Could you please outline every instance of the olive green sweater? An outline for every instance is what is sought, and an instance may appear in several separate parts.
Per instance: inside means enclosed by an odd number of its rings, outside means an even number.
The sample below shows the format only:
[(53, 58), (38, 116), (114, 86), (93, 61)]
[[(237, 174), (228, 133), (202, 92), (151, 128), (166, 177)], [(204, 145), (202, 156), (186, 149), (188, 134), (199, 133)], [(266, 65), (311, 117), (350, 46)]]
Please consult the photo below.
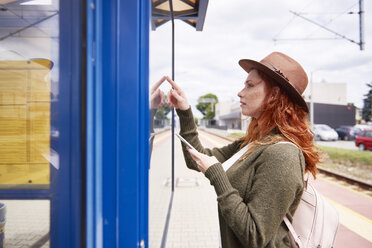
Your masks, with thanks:
[[(208, 168), (205, 174), (214, 188), (217, 195), (219, 219), (222, 245), (223, 248), (236, 248), (247, 247), (251, 248), (270, 247), (290, 247), (290, 242), (288, 236), (288, 230), (282, 219), (286, 215), (290, 221), (300, 201), (303, 191), (303, 172), (305, 163), (302, 151), (292, 144), (280, 143), (260, 147), (245, 159), (234, 164), (225, 172), (221, 164), (237, 152), (240, 148), (241, 142), (237, 141), (221, 148), (206, 149), (200, 143), (191, 108), (185, 111), (177, 110), (180, 120), (181, 129), (180, 134), (200, 152), (217, 158), (219, 162)], [(186, 164), (191, 169), (199, 171), (195, 162), (182, 143)]]

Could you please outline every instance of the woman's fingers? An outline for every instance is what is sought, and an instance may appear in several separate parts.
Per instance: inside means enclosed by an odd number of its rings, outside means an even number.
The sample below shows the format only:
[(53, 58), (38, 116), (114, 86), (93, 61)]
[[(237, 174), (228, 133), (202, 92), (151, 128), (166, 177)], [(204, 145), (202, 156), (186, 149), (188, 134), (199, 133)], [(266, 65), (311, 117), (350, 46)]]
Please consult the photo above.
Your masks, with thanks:
[(151, 94), (150, 99), (150, 105), (151, 109), (156, 108), (158, 108), (159, 103), (161, 102), (160, 91), (158, 88), (157, 90), (156, 90)]
[(168, 94), (168, 103), (169, 101), (168, 106), (169, 104), (170, 103), (173, 107), (174, 105), (177, 109), (178, 105), (179, 99), (177, 95), (176, 96), (174, 90), (171, 89)]
[(160, 106), (164, 105), (165, 101), (165, 96), (164, 92), (160, 91), (160, 95), (161, 101)]
[(169, 105), (178, 109), (183, 110), (187, 110), (189, 107), (189, 105), (185, 96), (180, 95), (176, 90), (171, 89), (168, 93), (168, 98), (167, 100)]
[(155, 92), (162, 83), (166, 80), (166, 76), (164, 76), (154, 85), (153, 86), (151, 89), (151, 94)]
[(179, 92), (180, 90), (182, 92), (181, 88), (170, 78), (167, 76), (166, 75), (166, 79), (171, 85), (175, 90)]
[(173, 107), (173, 104), (171, 98), (172, 98), (171, 95), (171, 91), (169, 91), (167, 95), (167, 104), (171, 107)]
[(171, 93), (177, 101), (183, 101), (184, 99), (182, 96), (177, 93), (177, 91), (173, 90), (170, 91), (173, 93)]
[(199, 152), (195, 151), (196, 150), (189, 148), (191, 147), (187, 147), (187, 149), (190, 154), (195, 161), (196, 161), (200, 160), (200, 156), (201, 157)]

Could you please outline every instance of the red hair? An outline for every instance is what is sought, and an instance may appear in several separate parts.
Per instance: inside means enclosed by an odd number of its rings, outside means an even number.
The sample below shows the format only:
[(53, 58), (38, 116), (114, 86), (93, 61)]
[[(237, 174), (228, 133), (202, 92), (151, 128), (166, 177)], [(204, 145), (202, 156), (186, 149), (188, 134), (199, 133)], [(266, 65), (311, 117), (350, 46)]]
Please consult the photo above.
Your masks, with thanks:
[[(242, 147), (249, 143), (252, 143), (252, 147), (243, 158), (247, 156), (257, 149), (261, 145), (273, 144), (282, 141), (289, 141), (293, 143), (302, 150), (305, 160), (305, 171), (311, 173), (315, 179), (317, 171), (316, 165), (319, 161), (318, 149), (314, 146), (313, 139), (314, 134), (311, 130), (307, 112), (302, 108), (291, 100), (285, 91), (278, 86), (277, 84), (264, 74), (259, 71), (258, 72), (261, 77), (267, 84), (268, 90), (263, 109), (261, 115), (257, 118), (252, 118), (251, 122), (247, 130), (247, 135), (240, 140), (243, 140)], [(268, 135), (272, 130), (276, 130), (278, 134)]]

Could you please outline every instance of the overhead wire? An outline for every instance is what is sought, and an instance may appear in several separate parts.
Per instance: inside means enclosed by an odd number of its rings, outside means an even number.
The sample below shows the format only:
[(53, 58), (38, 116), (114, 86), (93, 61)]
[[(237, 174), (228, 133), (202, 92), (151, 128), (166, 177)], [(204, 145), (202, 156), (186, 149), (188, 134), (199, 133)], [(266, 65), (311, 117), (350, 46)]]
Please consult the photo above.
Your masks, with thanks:
[[(331, 18), (328, 22), (323, 25), (326, 26), (333, 22), (336, 19), (345, 14), (351, 9), (357, 5), (358, 5), (359, 2), (357, 2), (355, 3), (349, 7), (344, 11), (339, 13), (338, 15), (333, 18)], [(316, 32), (320, 30), (322, 28), (317, 28), (319, 29), (315, 30), (307, 36), (304, 38), (302, 39), (307, 39), (311, 36)], [(332, 39), (331, 37), (330, 39)]]
[[(290, 39), (292, 38), (281, 39), (277, 39), (278, 36), (292, 23), (295, 18), (300, 16), (304, 13), (307, 15), (311, 14), (311, 13), (299, 12), (295, 12), (299, 15), (294, 15), (292, 19), (275, 35), (273, 39), (274, 41), (275, 42), (281, 40), (279, 41), (300, 40), (309, 40), (311, 39), (309, 39), (314, 33), (319, 31), (321, 29), (319, 28), (315, 30), (304, 38), (296, 38)], [(359, 2), (356, 2), (352, 4), (352, 5), (342, 12), (338, 12), (337, 11), (338, 15), (330, 19), (324, 26), (328, 25), (334, 21), (334, 20), (347, 13), (348, 13), (348, 11), (357, 5), (358, 5)], [(312, 40), (317, 40), (317, 39), (321, 40), (332, 39), (343, 39), (341, 38), (313, 38)], [(312, 2), (311, 2), (301, 9), (303, 9), (307, 8)], [(306, 19), (308, 18), (303, 18)]]
[[(294, 20), (295, 18), (296, 20), (297, 16), (293, 15), (292, 19), (289, 20), (279, 32), (275, 35), (274, 34), (273, 40), (276, 41), (276, 37), (277, 37), (291, 24)], [(314, 0), (312, 0), (306, 4), (302, 9), (303, 10), (307, 8), (313, 1)]]

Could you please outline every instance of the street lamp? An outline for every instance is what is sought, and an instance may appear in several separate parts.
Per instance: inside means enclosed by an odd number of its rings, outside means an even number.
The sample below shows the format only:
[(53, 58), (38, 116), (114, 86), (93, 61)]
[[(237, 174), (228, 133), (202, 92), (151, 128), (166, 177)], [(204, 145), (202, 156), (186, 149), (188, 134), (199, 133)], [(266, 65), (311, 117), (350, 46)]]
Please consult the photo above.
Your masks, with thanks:
[(314, 122), (314, 98), (313, 75), (315, 72), (320, 71), (323, 69), (321, 68), (319, 69), (318, 69), (311, 71), (310, 76), (310, 117), (311, 127), (313, 130)]
[(314, 122), (314, 105), (313, 84), (313, 72), (312, 70), (310, 77), (310, 117), (311, 127), (313, 130)]

